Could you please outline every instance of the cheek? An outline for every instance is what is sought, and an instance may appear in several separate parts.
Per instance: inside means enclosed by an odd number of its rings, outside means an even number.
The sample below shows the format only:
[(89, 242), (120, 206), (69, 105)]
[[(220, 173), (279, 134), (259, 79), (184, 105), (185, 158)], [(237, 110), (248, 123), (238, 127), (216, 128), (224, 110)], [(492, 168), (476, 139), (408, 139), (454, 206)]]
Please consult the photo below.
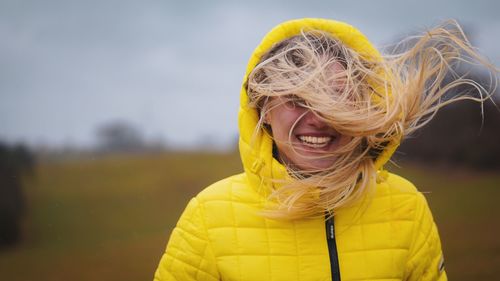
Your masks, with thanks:
[(295, 111), (287, 110), (277, 110), (271, 115), (270, 122), (271, 127), (273, 131), (274, 137), (284, 137), (288, 138), (289, 133), (293, 126), (296, 122), (298, 118), (300, 118), (301, 114)]

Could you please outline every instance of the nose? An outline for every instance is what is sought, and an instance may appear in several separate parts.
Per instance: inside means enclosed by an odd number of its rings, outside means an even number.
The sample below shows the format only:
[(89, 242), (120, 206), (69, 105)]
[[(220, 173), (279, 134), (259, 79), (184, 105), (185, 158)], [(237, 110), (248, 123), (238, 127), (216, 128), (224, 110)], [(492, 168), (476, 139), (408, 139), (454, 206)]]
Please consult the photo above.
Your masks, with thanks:
[(318, 115), (311, 111), (309, 111), (305, 114), (304, 118), (304, 122), (309, 126), (313, 127), (317, 129), (324, 129), (328, 127), (328, 126)]

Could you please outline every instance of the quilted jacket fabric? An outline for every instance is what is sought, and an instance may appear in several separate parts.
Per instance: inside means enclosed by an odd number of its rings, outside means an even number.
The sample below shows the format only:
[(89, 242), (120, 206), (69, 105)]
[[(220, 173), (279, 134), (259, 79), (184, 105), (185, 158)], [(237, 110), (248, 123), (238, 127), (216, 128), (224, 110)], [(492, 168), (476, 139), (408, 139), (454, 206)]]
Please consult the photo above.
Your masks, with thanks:
[[(258, 120), (257, 112), (247, 106), (248, 99), (244, 85), (242, 89), (239, 117), (240, 138), (239, 143), (244, 172), (222, 180), (206, 188), (190, 201), (172, 233), (166, 249), (154, 277), (154, 281), (179, 280), (332, 280), (331, 263), (324, 218), (315, 218), (289, 221), (268, 219), (259, 214), (266, 204), (274, 204), (267, 200), (270, 190), (280, 187), (272, 179), (287, 177), (286, 168), (272, 157), (272, 141), (265, 133), (253, 134)], [(353, 206), (337, 211), (335, 215), (335, 237), (341, 279), (345, 281), (352, 280), (447, 280), (443, 267), (443, 259), (438, 232), (425, 199), (410, 182), (398, 176), (384, 171), (382, 166), (397, 147), (397, 143), (393, 143), (377, 158), (376, 165), (379, 169), (375, 191)], [(251, 57), (247, 70), (247, 75), (259, 60), (260, 56), (275, 43), (295, 35), (308, 28), (327, 31), (358, 52), (372, 55), (378, 53), (361, 33), (347, 24), (323, 19), (302, 19), (286, 22), (278, 26), (267, 35)]]

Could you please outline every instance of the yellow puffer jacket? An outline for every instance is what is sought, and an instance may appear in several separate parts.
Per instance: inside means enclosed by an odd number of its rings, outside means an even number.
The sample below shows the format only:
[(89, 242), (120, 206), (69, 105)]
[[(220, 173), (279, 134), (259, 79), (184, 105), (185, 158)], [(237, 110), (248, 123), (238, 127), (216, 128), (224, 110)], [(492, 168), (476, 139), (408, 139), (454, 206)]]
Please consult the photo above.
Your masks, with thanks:
[[(303, 280), (447, 280), (443, 267), (443, 260), (438, 232), (425, 199), (410, 182), (396, 175), (388, 173), (381, 168), (397, 147), (397, 143), (393, 143), (377, 158), (376, 165), (379, 169), (375, 194), (354, 206), (337, 211), (333, 220), (326, 221), (322, 218), (285, 221), (268, 219), (259, 215), (273, 186), (272, 178), (282, 178), (286, 173), (285, 167), (272, 157), (272, 141), (266, 134), (260, 133), (250, 144), (258, 119), (257, 112), (246, 105), (248, 101), (245, 87), (242, 87), (239, 117), (240, 140), (239, 145), (244, 168), (244, 173), (227, 178), (208, 187), (190, 201), (172, 234), (153, 280), (267, 280), (282, 281)], [(328, 31), (347, 45), (359, 52), (373, 55), (378, 53), (361, 33), (347, 24), (323, 19), (302, 19), (282, 23), (267, 35), (251, 57), (246, 75), (255, 67), (261, 55), (275, 43), (299, 33), (303, 27)]]

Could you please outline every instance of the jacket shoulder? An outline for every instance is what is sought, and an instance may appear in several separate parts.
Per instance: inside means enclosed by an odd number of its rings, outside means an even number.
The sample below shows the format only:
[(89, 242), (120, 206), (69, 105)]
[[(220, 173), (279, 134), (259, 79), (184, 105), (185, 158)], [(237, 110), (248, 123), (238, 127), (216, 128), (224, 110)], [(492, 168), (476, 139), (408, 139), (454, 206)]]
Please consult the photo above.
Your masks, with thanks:
[(388, 173), (385, 182), (387, 186), (387, 187), (391, 193), (402, 194), (409, 194), (407, 195), (415, 194), (419, 193), (419, 192), (415, 185), (411, 182), (403, 177), (393, 173)]
[(254, 199), (254, 200), (259, 196), (250, 185), (250, 184), (245, 173), (241, 173), (223, 179), (212, 184), (207, 187), (200, 192), (196, 195), (196, 199), (202, 204), (209, 202), (222, 201), (246, 201)]
[[(423, 196), (411, 182), (404, 178), (395, 174), (385, 172), (382, 176), (379, 171), (375, 190), (367, 195), (368, 200), (362, 201), (352, 210), (364, 210), (363, 215), (363, 221), (367, 223), (386, 223), (390, 221), (398, 221), (402, 224), (409, 225), (413, 223), (417, 220), (417, 211), (426, 200)], [(355, 220), (356, 216), (355, 211), (350, 220)]]
[(377, 179), (377, 184), (374, 193), (374, 198), (398, 197), (409, 199), (416, 199), (420, 193), (415, 185), (411, 182), (403, 177), (396, 174), (390, 173), (386, 171), (381, 171), (383, 172), (378, 172)]

